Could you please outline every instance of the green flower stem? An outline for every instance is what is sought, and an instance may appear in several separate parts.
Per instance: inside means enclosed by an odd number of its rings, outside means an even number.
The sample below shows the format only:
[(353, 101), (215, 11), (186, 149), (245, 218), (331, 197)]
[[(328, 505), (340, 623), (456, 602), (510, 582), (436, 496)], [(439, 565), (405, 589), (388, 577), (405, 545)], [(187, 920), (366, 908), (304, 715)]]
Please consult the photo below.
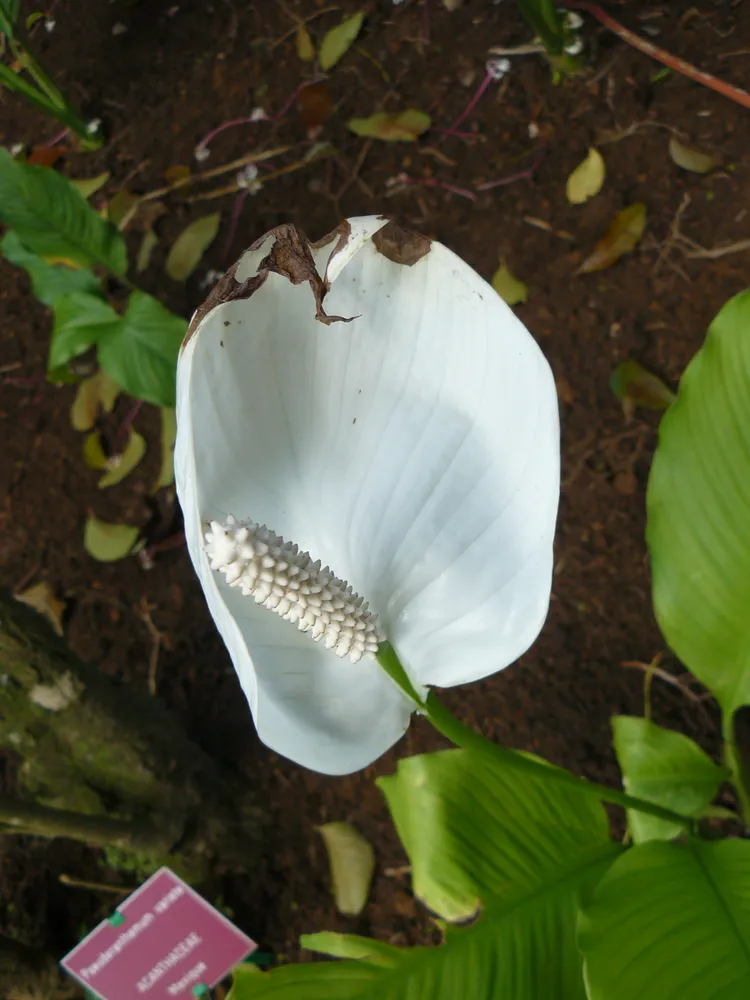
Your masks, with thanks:
[(389, 643), (381, 643), (377, 655), (378, 661), (388, 674), (438, 731), (460, 748), (476, 753), (492, 763), (533, 775), (546, 781), (556, 781), (604, 801), (641, 812), (673, 823), (677, 823), (690, 830), (696, 825), (694, 820), (654, 803), (580, 777), (567, 770), (550, 765), (525, 754), (497, 745), (456, 718), (438, 698), (434, 691), (429, 691), (425, 700), (419, 696)]

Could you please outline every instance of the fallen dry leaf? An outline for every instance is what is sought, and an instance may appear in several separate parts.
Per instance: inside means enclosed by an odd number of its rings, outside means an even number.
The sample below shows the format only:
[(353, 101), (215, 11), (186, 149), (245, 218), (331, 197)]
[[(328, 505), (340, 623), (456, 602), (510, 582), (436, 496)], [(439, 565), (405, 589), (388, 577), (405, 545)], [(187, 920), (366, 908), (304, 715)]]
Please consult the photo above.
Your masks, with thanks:
[(138, 527), (122, 524), (105, 522), (89, 514), (84, 531), (84, 549), (96, 560), (102, 562), (112, 562), (123, 558), (129, 554), (134, 545), (139, 533)]
[(315, 48), (308, 30), (304, 24), (301, 24), (297, 30), (296, 39), (297, 56), (303, 61), (308, 62), (315, 60)]
[(716, 167), (717, 161), (715, 157), (696, 148), (684, 145), (673, 134), (669, 140), (669, 155), (675, 164), (685, 170), (699, 174), (706, 174)]
[(161, 425), (160, 441), (161, 453), (161, 463), (158, 478), (151, 490), (152, 494), (165, 487), (171, 486), (174, 481), (174, 448), (176, 436), (176, 414), (174, 408), (160, 407)]
[(320, 81), (303, 88), (298, 95), (297, 102), (298, 108), (308, 139), (314, 140), (319, 134), (323, 125), (333, 109), (333, 101), (329, 87), (325, 81)]
[(589, 273), (599, 271), (610, 267), (624, 255), (632, 251), (641, 239), (645, 230), (647, 213), (645, 205), (639, 201), (618, 212), (605, 235), (596, 245), (592, 253), (578, 269), (578, 273)]
[(431, 120), (428, 115), (416, 109), (408, 109), (398, 113), (378, 112), (366, 118), (353, 118), (348, 123), (349, 129), (359, 136), (380, 139), (386, 141), (406, 141), (413, 142), (425, 131), (431, 126)]
[(100, 406), (105, 412), (110, 413), (114, 406), (115, 401), (120, 391), (120, 387), (105, 373), (101, 370), (92, 376), (81, 381), (78, 386), (75, 398), (70, 411), (70, 419), (72, 427), (76, 430), (81, 432), (89, 430), (94, 427)]
[(615, 368), (610, 378), (610, 387), (622, 404), (626, 418), (630, 419), (633, 415), (635, 408), (639, 406), (651, 409), (664, 410), (674, 401), (675, 395), (660, 378), (647, 370), (636, 361), (628, 360)]
[(566, 194), (568, 201), (572, 204), (582, 204), (601, 191), (605, 179), (606, 171), (604, 160), (596, 148), (590, 147), (587, 156), (568, 177), (566, 188)]
[(194, 271), (205, 251), (216, 237), (220, 222), (220, 212), (215, 212), (197, 219), (192, 222), (180, 233), (170, 250), (165, 266), (166, 274), (175, 281), (185, 281)]
[(79, 192), (86, 200), (103, 187), (109, 179), (110, 175), (108, 170), (93, 177), (79, 179), (69, 178), (70, 182)]
[(45, 582), (40, 582), (19, 593), (14, 595), (17, 600), (33, 608), (48, 619), (57, 635), (63, 636), (62, 617), (65, 611), (66, 603), (57, 599), (50, 585)]
[(509, 271), (503, 258), (493, 277), (491, 283), (493, 288), (510, 307), (524, 302), (528, 299), (528, 287)]
[(141, 273), (146, 270), (149, 264), (152, 252), (158, 244), (159, 240), (153, 229), (149, 228), (143, 234), (136, 259), (136, 269), (137, 273)]
[(375, 855), (371, 845), (351, 824), (343, 822), (331, 822), (317, 828), (324, 840), (330, 863), (332, 890), (336, 907), (342, 914), (356, 916), (363, 910), (366, 903), (375, 866)]
[(327, 32), (321, 43), (318, 56), (321, 69), (326, 72), (337, 63), (350, 48), (360, 31), (364, 18), (364, 13), (360, 12), (346, 18), (337, 26)]
[(143, 437), (133, 429), (129, 427), (129, 435), (127, 444), (121, 453), (106, 460), (106, 471), (98, 483), (98, 488), (103, 489), (118, 484), (139, 464), (146, 452), (146, 443)]

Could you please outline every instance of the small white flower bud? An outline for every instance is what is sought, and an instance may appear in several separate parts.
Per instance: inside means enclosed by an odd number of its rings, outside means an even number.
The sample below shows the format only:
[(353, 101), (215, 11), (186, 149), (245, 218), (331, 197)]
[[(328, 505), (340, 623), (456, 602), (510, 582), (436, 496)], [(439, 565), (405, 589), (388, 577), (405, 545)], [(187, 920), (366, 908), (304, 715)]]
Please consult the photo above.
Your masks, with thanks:
[(505, 57), (493, 56), (487, 60), (485, 66), (487, 74), (494, 80), (500, 80), (508, 73), (511, 67), (511, 60)]

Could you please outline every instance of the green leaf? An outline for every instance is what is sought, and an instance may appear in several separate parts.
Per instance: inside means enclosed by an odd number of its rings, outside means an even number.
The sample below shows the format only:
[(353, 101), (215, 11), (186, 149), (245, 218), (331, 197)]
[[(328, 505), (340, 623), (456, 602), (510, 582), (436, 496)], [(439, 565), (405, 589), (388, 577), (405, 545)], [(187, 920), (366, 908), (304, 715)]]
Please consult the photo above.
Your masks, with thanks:
[(121, 317), (119, 325), (110, 327), (98, 343), (99, 362), (104, 371), (127, 392), (137, 398), (159, 406), (173, 407), (175, 403), (175, 379), (177, 358), (187, 327), (187, 322), (169, 311), (158, 301), (145, 293), (138, 291), (131, 294), (125, 315)]
[(676, 165), (687, 171), (705, 175), (717, 166), (717, 161), (715, 157), (699, 150), (681, 143), (673, 134), (669, 141), (669, 155)]
[(99, 481), (98, 488), (102, 489), (110, 487), (119, 483), (139, 464), (146, 452), (146, 443), (143, 437), (130, 427), (128, 441), (123, 451), (118, 455), (109, 458), (106, 462), (107, 471)]
[(626, 417), (631, 418), (637, 406), (664, 411), (674, 400), (676, 396), (659, 377), (648, 371), (636, 361), (628, 360), (615, 367), (610, 379), (610, 386), (614, 394), (621, 400)]
[(52, 370), (66, 364), (71, 359), (77, 356), (99, 341), (106, 333), (118, 328), (122, 321), (118, 313), (102, 298), (85, 292), (74, 292), (59, 299), (54, 306), (54, 322), (47, 369)]
[(23, 245), (49, 263), (65, 262), (84, 267), (98, 264), (118, 275), (124, 275), (127, 269), (127, 251), (121, 235), (94, 211), (67, 178), (48, 168), (20, 163), (12, 158), (6, 150), (0, 148), (0, 220), (15, 230)]
[(591, 254), (580, 267), (578, 273), (589, 273), (609, 268), (623, 256), (633, 250), (642, 237), (646, 226), (646, 208), (643, 203), (637, 202), (620, 211), (613, 220), (605, 235), (599, 240)]
[(748, 510), (750, 471), (750, 291), (745, 291), (728, 302), (710, 325), (706, 342), (690, 363), (681, 380), (676, 400), (662, 419), (647, 491), (647, 540), (650, 553), (654, 609), (666, 641), (695, 676), (716, 695), (728, 719), (737, 707), (750, 703), (750, 631), (747, 624), (750, 605), (750, 516)]
[[(612, 720), (615, 748), (623, 775), (623, 784), (629, 794), (654, 802), (684, 815), (700, 816), (716, 795), (721, 783), (730, 777), (730, 773), (718, 765), (695, 743), (684, 734), (663, 728), (641, 717), (615, 716)], [(671, 839), (682, 833), (682, 827), (634, 810), (628, 810), (628, 823), (634, 841), (638, 843), (654, 839)]]
[(346, 961), (282, 967), (264, 975), (236, 969), (232, 1000), (273, 997), (277, 1000), (455, 1000), (462, 997), (495, 1000), (585, 1000), (580, 958), (575, 945), (575, 920), (580, 894), (591, 889), (623, 848), (611, 841), (605, 811), (587, 795), (542, 780), (479, 763), (469, 752), (454, 750), (399, 761), (397, 775), (379, 780), (412, 863), (415, 890), (437, 914), (457, 921), (482, 911), (471, 925), (447, 928), (445, 944), (439, 947), (402, 949), (346, 935), (314, 935), (303, 939), (303, 946), (345, 957)]
[(161, 431), (160, 435), (161, 463), (158, 477), (151, 490), (152, 494), (165, 487), (171, 486), (174, 481), (174, 448), (176, 437), (176, 414), (175, 409), (166, 407), (160, 407)]
[(605, 164), (600, 152), (591, 146), (587, 156), (568, 177), (566, 188), (566, 195), (569, 202), (573, 204), (582, 204), (598, 193), (602, 188), (606, 174)]
[(494, 289), (510, 307), (524, 302), (528, 299), (528, 287), (509, 271), (503, 258), (501, 260), (500, 266), (493, 276), (491, 284)]
[(364, 13), (360, 12), (349, 17), (344, 18), (340, 24), (327, 32), (322, 40), (319, 51), (319, 61), (322, 71), (328, 71), (339, 61), (352, 45), (360, 31), (364, 18)]
[(730, 839), (712, 842), (693, 840), (683, 843), (652, 842), (632, 848), (611, 867), (584, 908), (579, 923), (579, 945), (583, 951), (589, 1000), (745, 1000), (750, 994), (750, 841)]
[(351, 824), (342, 822), (331, 822), (317, 828), (325, 843), (329, 858), (332, 890), (337, 909), (345, 915), (357, 916), (365, 907), (375, 866), (375, 855), (371, 845)]
[(98, 430), (87, 435), (83, 447), (83, 456), (86, 466), (93, 469), (101, 470), (106, 468), (108, 460), (103, 448), (102, 438)]
[(171, 248), (167, 258), (165, 268), (168, 276), (177, 281), (185, 281), (195, 269), (204, 253), (216, 237), (220, 222), (220, 213), (216, 212), (193, 221), (179, 235)]
[(96, 560), (102, 562), (112, 562), (123, 558), (129, 554), (139, 534), (139, 528), (134, 526), (105, 522), (91, 515), (87, 519), (84, 531), (84, 546), (87, 552)]
[(554, 0), (517, 0), (519, 8), (534, 32), (539, 37), (550, 54), (559, 56), (563, 51), (565, 36), (561, 15)]
[(13, 38), (13, 29), (19, 13), (20, 7), (20, 0), (0, 0), (0, 34), (4, 34), (8, 38)]
[(381, 112), (374, 114), (367, 118), (353, 118), (347, 124), (349, 129), (359, 136), (365, 137), (376, 138), (386, 141), (405, 141), (412, 142), (431, 126), (431, 118), (426, 114), (414, 108), (397, 113)]
[(54, 306), (64, 296), (76, 292), (88, 293), (90, 295), (100, 295), (100, 284), (93, 272), (84, 268), (71, 268), (64, 265), (52, 265), (45, 262), (42, 258), (26, 249), (14, 230), (8, 230), (0, 241), (0, 253), (11, 263), (27, 271), (35, 297), (48, 306)]

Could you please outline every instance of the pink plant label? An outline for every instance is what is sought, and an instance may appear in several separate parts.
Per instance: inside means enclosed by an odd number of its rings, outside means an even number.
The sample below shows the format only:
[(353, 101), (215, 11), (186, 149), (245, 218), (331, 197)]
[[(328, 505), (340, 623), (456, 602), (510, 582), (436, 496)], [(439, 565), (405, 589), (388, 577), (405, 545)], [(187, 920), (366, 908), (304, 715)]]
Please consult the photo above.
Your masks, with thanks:
[(203, 996), (258, 946), (167, 868), (162, 868), (121, 904), (110, 919), (104, 921), (61, 961), (63, 968), (93, 994), (104, 1000), (170, 1000)]

